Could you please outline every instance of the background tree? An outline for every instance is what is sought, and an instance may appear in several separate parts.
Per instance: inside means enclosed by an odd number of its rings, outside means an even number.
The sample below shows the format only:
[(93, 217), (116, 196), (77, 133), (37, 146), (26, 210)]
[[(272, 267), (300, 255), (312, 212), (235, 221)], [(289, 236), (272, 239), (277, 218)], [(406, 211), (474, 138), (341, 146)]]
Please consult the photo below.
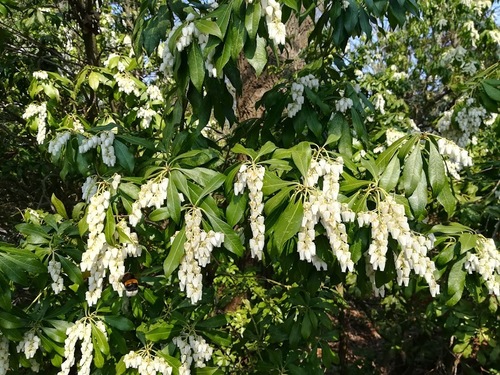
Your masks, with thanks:
[[(51, 197), (52, 210), (26, 210), (17, 228), (23, 237), (21, 243), (0, 245), (0, 372), (20, 369), (67, 374), (75, 367), (79, 373), (206, 373), (286, 373), (443, 371), (498, 371), (498, 308), (500, 256), (494, 241), (498, 227), (496, 119), (500, 97), (498, 70), (499, 35), (491, 2), (375, 1), (249, 1), (193, 2), (171, 1), (0, 2), (4, 67), (5, 121), (12, 136), (17, 126), (28, 125), (44, 156), (57, 166), (61, 179), (82, 186), (81, 198), (68, 197), (71, 187)], [(32, 152), (25, 165), (39, 163)], [(353, 349), (352, 332), (361, 333)], [(376, 344), (371, 351), (360, 339)]]

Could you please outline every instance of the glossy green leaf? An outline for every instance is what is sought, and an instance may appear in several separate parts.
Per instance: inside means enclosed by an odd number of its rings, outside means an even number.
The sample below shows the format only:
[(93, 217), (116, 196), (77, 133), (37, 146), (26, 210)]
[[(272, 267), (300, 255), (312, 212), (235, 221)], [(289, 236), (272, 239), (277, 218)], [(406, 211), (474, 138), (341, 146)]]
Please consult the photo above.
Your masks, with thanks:
[(184, 254), (184, 244), (186, 240), (185, 229), (186, 228), (182, 228), (176, 235), (174, 240), (171, 246), (167, 257), (164, 262), (163, 267), (164, 273), (167, 278), (177, 269)]
[(425, 214), (425, 210), (427, 203), (428, 192), (427, 187), (427, 181), (425, 173), (421, 173), (421, 179), (413, 193), (408, 199), (410, 206), (414, 213), (416, 218), (422, 218)]
[(68, 216), (64, 205), (63, 202), (56, 197), (55, 194), (52, 194), (51, 198), (51, 202), (55, 209), (57, 213), (63, 217), (63, 218), (68, 219)]
[(465, 263), (467, 258), (464, 256), (452, 265), (448, 278), (447, 292), (450, 297), (450, 299), (445, 303), (449, 306), (453, 306), (461, 299), (465, 284), (466, 275), (467, 273), (464, 268)]
[(124, 316), (118, 316), (106, 315), (102, 317), (103, 319), (108, 325), (121, 331), (130, 331), (135, 329), (135, 324), (129, 319)]
[(238, 256), (242, 256), (244, 252), (244, 248), (239, 236), (235, 233), (231, 226), (211, 213), (205, 212), (212, 226), (214, 231), (224, 233), (224, 247), (231, 252)]
[(192, 43), (189, 49), (188, 58), (189, 77), (195, 88), (200, 92), (202, 91), (203, 84), (205, 77), (205, 71), (204, 60), (202, 54), (201, 49), (198, 43)]
[(115, 139), (113, 144), (114, 146), (116, 158), (120, 166), (124, 168), (127, 172), (132, 173), (134, 169), (135, 160), (133, 154), (129, 151), (128, 147), (119, 140)]
[(116, 225), (115, 218), (113, 213), (112, 206), (109, 206), (106, 212), (106, 222), (104, 230), (105, 235), (107, 243), (111, 245), (115, 243), (114, 233), (115, 235)]
[(239, 195), (237, 196), (233, 196), (229, 202), (226, 211), (226, 216), (228, 224), (233, 227), (242, 220), (248, 203), (247, 195)]
[(463, 253), (467, 251), (476, 247), (477, 241), (477, 235), (470, 233), (462, 233), (459, 238), (459, 240), (461, 247), (461, 253)]
[(254, 40), (256, 36), (261, 17), (261, 6), (260, 2), (255, 2), (247, 5), (245, 17), (245, 27), (248, 33), (249, 39)]
[(252, 50), (245, 49), (245, 55), (250, 65), (255, 69), (257, 77), (261, 75), (267, 63), (267, 52), (266, 48), (267, 44), (265, 39), (259, 36), (255, 38), (256, 44)]
[(175, 223), (179, 224), (181, 217), (181, 203), (178, 191), (174, 182), (169, 179), (169, 183), (167, 187), (167, 199), (166, 203), (169, 215), (173, 219)]
[(199, 197), (197, 203), (196, 201), (195, 206), (198, 206), (201, 200), (207, 195), (213, 192), (223, 185), (225, 181), (225, 175), (219, 173), (214, 176), (204, 187)]
[(433, 194), (435, 196), (439, 195), (443, 188), (445, 184), (446, 175), (443, 157), (438, 151), (436, 147), (432, 141), (429, 141), (429, 156), (428, 171), (429, 181), (432, 188)]
[(379, 186), (388, 192), (392, 191), (397, 185), (401, 174), (400, 162), (398, 157), (393, 157), (385, 169), (380, 178), (379, 182)]
[(283, 250), (285, 242), (297, 234), (300, 229), (302, 221), (303, 213), (303, 206), (301, 200), (295, 201), (291, 200), (285, 209), (278, 219), (276, 223), (273, 227), (274, 236), (274, 241), (280, 253)]
[(449, 182), (446, 180), (442, 190), (441, 191), (437, 197), (438, 202), (442, 205), (446, 212), (450, 218), (452, 216), (455, 210), (456, 206), (456, 199), (453, 194), (450, 187)]
[(497, 102), (500, 102), (500, 90), (489, 84), (485, 82), (482, 82), (482, 85), (487, 95), (492, 99)]
[(106, 355), (109, 354), (109, 346), (107, 338), (101, 330), (94, 325), (96, 324), (92, 324), (91, 328), (92, 334), (93, 339), (95, 339), (95, 343), (97, 343), (97, 347), (99, 351)]
[(402, 177), (403, 187), (405, 191), (406, 196), (410, 196), (414, 191), (417, 187), (421, 179), (423, 165), (420, 146), (416, 145), (410, 155), (406, 160), (404, 164), (403, 176)]
[(163, 341), (168, 339), (172, 332), (174, 328), (174, 326), (170, 324), (165, 323), (158, 326), (157, 326), (150, 330), (145, 333), (146, 339), (153, 342)]
[(303, 177), (307, 176), (308, 171), (312, 156), (312, 151), (310, 146), (308, 142), (302, 142), (293, 148), (292, 153), (292, 158), (296, 166), (299, 170)]
[(97, 91), (100, 81), (100, 77), (99, 73), (93, 71), (89, 74), (88, 79), (89, 86), (93, 89), (91, 90)]
[(55, 254), (57, 255), (57, 259), (61, 264), (62, 268), (64, 271), (68, 276), (72, 282), (78, 285), (82, 285), (84, 281), (83, 282), (83, 277), (80, 269), (76, 264), (69, 260), (65, 257), (59, 254)]
[(293, 187), (285, 187), (276, 194), (271, 198), (266, 201), (264, 207), (264, 211), (266, 215), (269, 215), (279, 207), (287, 200), (290, 198), (291, 193), (293, 189)]
[(194, 21), (194, 23), (197, 28), (202, 34), (206, 34), (213, 35), (220, 39), (224, 38), (223, 37), (221, 30), (216, 22), (205, 19), (199, 19)]
[(282, 189), (289, 186), (293, 184), (293, 182), (283, 180), (277, 176), (276, 175), (276, 174), (270, 171), (266, 170), (264, 176), (263, 184), (263, 188), (262, 190), (265, 196), (272, 194), (278, 190)]

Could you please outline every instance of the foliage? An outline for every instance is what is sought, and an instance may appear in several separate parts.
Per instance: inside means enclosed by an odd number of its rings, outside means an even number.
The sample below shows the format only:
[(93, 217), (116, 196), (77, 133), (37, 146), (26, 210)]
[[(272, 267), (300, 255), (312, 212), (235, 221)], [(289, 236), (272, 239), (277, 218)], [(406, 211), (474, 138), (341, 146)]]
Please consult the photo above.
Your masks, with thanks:
[[(488, 1), (416, 2), (412, 0), (385, 1), (256, 1), (230, 0), (217, 3), (172, 1), (70, 2), (42, 7), (0, 0), (2, 43), (11, 46), (25, 44), (31, 31), (48, 37), (51, 66), (39, 66), (25, 54), (8, 53), (1, 59), (21, 61), (20, 74), (4, 67), (5, 88), (22, 81), (25, 87), (10, 91), (11, 122), (26, 122), (45, 156), (49, 155), (63, 180), (77, 179), (82, 184), (82, 199), (77, 204), (52, 194), (52, 211), (28, 209), (17, 228), (24, 238), (19, 245), (0, 244), (0, 371), (22, 368), (67, 374), (76, 366), (79, 373), (191, 373), (319, 373), (371, 369), (368, 360), (351, 367), (345, 362), (343, 320), (349, 307), (374, 294), (383, 302), (369, 312), (406, 369), (444, 362), (447, 369), (500, 371), (497, 314), (500, 283), (500, 255), (493, 239), (498, 235), (498, 146), (492, 141), (499, 130), (500, 77), (498, 68), (499, 36)], [(249, 79), (243, 73), (242, 62), (246, 61), (257, 75), (276, 74), (278, 82), (253, 103), (263, 115), (243, 120), (235, 107)], [(284, 32), (295, 21), (309, 33), (309, 46), (300, 54), (305, 66), (295, 72), (285, 54), (293, 49)], [(452, 356), (422, 345), (423, 360), (412, 348), (411, 332), (431, 339), (437, 332), (452, 340), (436, 340), (441, 347), (450, 345)], [(6, 17), (13, 17), (16, 26), (7, 26)], [(395, 325), (382, 323), (388, 317)]]

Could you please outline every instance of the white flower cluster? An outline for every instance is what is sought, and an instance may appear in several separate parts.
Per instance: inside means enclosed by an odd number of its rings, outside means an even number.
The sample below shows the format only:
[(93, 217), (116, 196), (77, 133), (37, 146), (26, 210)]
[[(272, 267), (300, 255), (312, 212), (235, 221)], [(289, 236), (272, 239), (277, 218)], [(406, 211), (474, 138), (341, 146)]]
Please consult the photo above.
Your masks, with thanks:
[(16, 349), (18, 353), (24, 352), (27, 359), (34, 358), (35, 354), (39, 347), (41, 341), (39, 337), (36, 335), (34, 330), (30, 330), (24, 334), (23, 338), (17, 345)]
[(146, 91), (146, 93), (151, 101), (158, 101), (163, 102), (163, 97), (161, 91), (159, 87), (155, 85), (149, 85)]
[[(419, 234), (413, 233), (410, 228), (404, 210), (404, 206), (396, 202), (393, 197), (387, 196), (385, 200), (380, 202), (376, 211), (359, 212), (357, 217), (359, 227), (371, 225), (371, 237), (372, 241), (366, 254), (372, 269), (377, 270), (384, 271), (386, 265), (389, 235), (398, 242), (401, 250), (398, 254), (394, 253), (394, 258), (397, 274), (397, 281), (398, 285), (408, 285), (410, 273), (412, 269), (418, 275), (424, 277), (429, 286), (431, 295), (434, 296), (439, 293), (439, 286), (434, 278), (435, 265), (426, 253), (433, 247), (433, 241)], [(379, 288), (376, 292), (381, 292)]]
[(287, 116), (292, 119), (300, 110), (304, 102), (304, 97), (303, 95), (304, 87), (307, 87), (312, 90), (317, 90), (319, 86), (319, 80), (311, 74), (299, 78), (298, 82), (293, 82), (291, 89), (291, 94), (293, 102), (287, 105)]
[(88, 207), (87, 216), (86, 220), (89, 227), (89, 235), (87, 243), (87, 250), (83, 253), (80, 267), (82, 272), (89, 271), (90, 275), (88, 279), (89, 285), (86, 294), (86, 300), (90, 306), (95, 305), (100, 297), (102, 292), (103, 277), (106, 271), (103, 263), (106, 250), (108, 246), (106, 240), (104, 232), (104, 221), (106, 217), (106, 211), (109, 206), (110, 196), (110, 192), (106, 190), (103, 192), (94, 194), (90, 199), (90, 203)]
[(234, 185), (234, 191), (235, 195), (241, 194), (247, 185), (249, 190), (250, 219), (250, 223), (253, 237), (250, 239), (249, 243), (252, 257), (261, 260), (265, 243), (265, 239), (264, 235), (265, 231), (264, 217), (262, 214), (264, 208), (262, 191), (265, 168), (256, 164), (242, 164), (237, 175), (237, 181)]
[(33, 77), (39, 80), (47, 80), (48, 78), (48, 73), (45, 71), (37, 71), (33, 72)]
[(55, 294), (59, 294), (63, 289), (64, 291), (64, 281), (61, 275), (61, 267), (62, 267), (61, 263), (55, 260), (56, 259), (51, 259), (49, 262), (48, 266), (48, 270), (51, 277), (53, 281), (51, 285), (52, 288)]
[(471, 136), (475, 134), (483, 123), (488, 114), (486, 110), (482, 106), (475, 107), (473, 106), (474, 102), (474, 98), (468, 98), (466, 101), (466, 105), (457, 114), (455, 118), (461, 132), (462, 132), (461, 136), (457, 139), (456, 143), (461, 147), (465, 147), (469, 144), (472, 137)]
[(445, 161), (448, 173), (457, 180), (461, 179), (459, 172), (465, 167), (472, 166), (472, 159), (469, 154), (466, 150), (460, 147), (452, 141), (445, 138), (440, 138), (437, 143), (438, 143), (438, 149), (441, 155), (446, 156)]
[[(303, 204), (303, 215), (302, 224), (298, 234), (297, 250), (301, 259), (313, 263), (317, 270), (327, 269), (326, 263), (316, 255), (315, 236), (315, 225), (320, 221), (326, 231), (332, 251), (339, 262), (343, 273), (347, 270), (352, 271), (354, 267), (350, 254), (346, 228), (342, 221), (354, 221), (355, 214), (344, 204), (337, 201), (340, 187), (339, 179), (343, 169), (343, 159), (340, 157), (335, 159), (319, 157), (312, 159), (304, 184), (308, 189), (309, 193)], [(319, 178), (323, 178), (321, 190), (316, 188)]]
[(137, 112), (137, 117), (142, 119), (141, 123), (141, 127), (144, 129), (148, 129), (153, 118), (157, 113), (156, 111), (148, 107), (141, 107)]
[(210, 262), (210, 258), (213, 248), (221, 246), (224, 240), (223, 233), (211, 231), (206, 232), (201, 228), (202, 214), (200, 208), (193, 208), (190, 212), (185, 215), (185, 230), (186, 240), (184, 244), (184, 256), (182, 257), (178, 272), (180, 290), (186, 292), (186, 296), (191, 299), (192, 304), (197, 303), (202, 297), (202, 280), (201, 267), (205, 267)]
[(380, 111), (381, 114), (385, 114), (385, 100), (382, 94), (380, 93), (378, 93), (373, 96), (373, 104), (376, 110)]
[(279, 45), (284, 45), (286, 36), (286, 29), (285, 24), (281, 23), (282, 14), (281, 7), (279, 2), (275, 0), (261, 0), (262, 10), (265, 16), (268, 30), (269, 38)]
[(388, 128), (386, 131), (385, 136), (386, 134), (386, 142), (388, 146), (392, 145), (395, 142), (401, 138), (407, 135), (407, 134), (398, 130), (394, 128)]
[(139, 97), (140, 95), (140, 91), (136, 83), (131, 77), (124, 73), (119, 72), (114, 75), (114, 79), (116, 80), (118, 87), (119, 92), (124, 92), (125, 94), (129, 94), (134, 93), (135, 96)]
[(9, 340), (0, 333), (0, 375), (5, 375), (9, 369)]
[(157, 356), (153, 356), (147, 351), (141, 351), (139, 352), (131, 351), (123, 357), (126, 368), (132, 368), (136, 369), (140, 375), (155, 375), (158, 373), (166, 375), (170, 375), (172, 373), (172, 369), (165, 359), (161, 357)]
[(490, 293), (500, 297), (500, 252), (496, 247), (494, 240), (490, 238), (479, 237), (476, 244), (476, 253), (469, 253), (466, 262), (464, 266), (468, 273), (477, 272), (480, 274), (486, 285)]
[(34, 103), (29, 104), (22, 116), (23, 119), (29, 119), (33, 117), (37, 116), (37, 126), (38, 124), (37, 140), (38, 144), (42, 144), (45, 139), (47, 131), (46, 127), (47, 111), (46, 102), (44, 102), (39, 105), (33, 104)]
[(147, 182), (148, 183), (142, 185), (139, 193), (138, 198), (132, 205), (132, 212), (129, 216), (129, 223), (135, 227), (138, 223), (142, 217), (142, 209), (147, 207), (151, 207), (155, 206), (157, 209), (162, 206), (167, 196), (167, 189), (169, 180), (166, 176), (159, 181), (152, 179)]
[(471, 44), (474, 48), (476, 47), (476, 43), (479, 39), (480, 37), (478, 32), (476, 28), (475, 27), (474, 23), (472, 20), (468, 20), (470, 21), (465, 22), (463, 26), (463, 30), (465, 30), (469, 32), (469, 36), (471, 40)]
[(69, 375), (71, 368), (75, 363), (75, 352), (77, 341), (80, 340), (81, 344), (80, 350), (81, 354), (79, 365), (78, 375), (89, 375), (91, 367), (93, 356), (92, 329), (92, 323), (107, 337), (106, 327), (102, 321), (98, 321), (94, 323), (90, 322), (87, 318), (82, 318), (76, 322), (66, 330), (66, 336), (64, 350), (65, 361), (62, 363), (61, 368), (57, 375)]
[(353, 103), (352, 99), (344, 97), (342, 97), (335, 103), (336, 111), (339, 112), (344, 113), (353, 106)]
[(70, 132), (68, 131), (63, 131), (65, 132), (61, 132), (57, 133), (55, 137), (49, 142), (48, 151), (50, 153), (55, 156), (59, 154), (61, 150), (66, 144), (70, 138)]
[(462, 63), (466, 54), (466, 49), (459, 45), (457, 48), (452, 47), (445, 52), (441, 57), (441, 61), (440, 62), (441, 66), (445, 66), (449, 64), (451, 64), (455, 61)]
[(90, 202), (90, 198), (96, 193), (98, 188), (97, 181), (97, 177), (95, 176), (88, 176), (86, 180), (82, 186), (82, 199), (88, 203)]
[(95, 135), (88, 139), (83, 139), (81, 144), (79, 147), (79, 153), (84, 153), (93, 148), (96, 148), (97, 146), (101, 146), (101, 153), (103, 162), (110, 167), (114, 166), (116, 162), (116, 158), (113, 144), (115, 136), (114, 131), (102, 131), (99, 135)]
[(208, 344), (204, 338), (194, 333), (189, 335), (185, 334), (174, 338), (172, 342), (179, 348), (181, 355), (180, 359), (182, 364), (179, 373), (185, 375), (190, 375), (191, 373), (190, 368), (193, 363), (196, 368), (202, 368), (206, 366), (206, 362), (212, 358), (213, 348)]

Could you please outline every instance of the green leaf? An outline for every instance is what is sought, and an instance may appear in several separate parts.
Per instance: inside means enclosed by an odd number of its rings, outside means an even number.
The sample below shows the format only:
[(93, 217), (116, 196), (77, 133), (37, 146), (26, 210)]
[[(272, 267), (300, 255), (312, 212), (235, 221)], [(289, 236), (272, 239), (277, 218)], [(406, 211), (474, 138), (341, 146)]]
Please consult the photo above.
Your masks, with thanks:
[(368, 144), (368, 140), (367, 131), (361, 117), (357, 111), (354, 107), (351, 107), (351, 114), (354, 128), (356, 132), (358, 137), (362, 140), (364, 144)]
[(3, 311), (0, 311), (0, 327), (7, 329), (14, 329), (18, 328), (23, 327), (25, 323), (17, 316)]
[(260, 76), (264, 69), (267, 63), (267, 55), (266, 46), (267, 44), (266, 39), (259, 36), (257, 36), (255, 40), (256, 41), (255, 48), (252, 50), (245, 49), (245, 55), (247, 59), (250, 64), (255, 70), (257, 76)]
[(430, 233), (434, 233), (455, 234), (460, 234), (462, 233), (471, 231), (471, 229), (470, 228), (459, 223), (451, 222), (453, 223), (451, 223), (447, 225), (441, 225), (441, 224), (433, 226), (430, 231)]
[(129, 151), (128, 147), (119, 140), (115, 139), (114, 142), (114, 147), (117, 160), (120, 166), (124, 168), (127, 172), (132, 173), (134, 168), (135, 159), (133, 154)]
[(379, 155), (376, 161), (377, 165), (382, 169), (387, 166), (390, 161), (399, 148), (402, 144), (404, 142), (407, 140), (407, 137), (402, 137), (393, 143), (385, 150)]
[(410, 206), (414, 213), (416, 218), (419, 218), (425, 215), (425, 208), (427, 204), (427, 181), (425, 173), (422, 173), (420, 181), (417, 186), (412, 195), (408, 199)]
[(248, 33), (248, 35), (251, 40), (254, 40), (257, 34), (258, 28), (260, 22), (261, 16), (261, 6), (260, 2), (256, 2), (247, 5), (245, 17), (245, 27)]
[(263, 186), (262, 190), (264, 195), (269, 195), (279, 190), (289, 186), (293, 185), (293, 182), (283, 180), (277, 176), (274, 172), (269, 171), (266, 169), (264, 176), (263, 182)]
[(295, 164), (301, 173), (303, 177), (307, 176), (308, 171), (312, 156), (311, 148), (308, 142), (302, 142), (293, 148), (292, 153), (292, 158)]
[(93, 324), (92, 323), (91, 328), (93, 339), (95, 339), (95, 343), (97, 343), (97, 346), (100, 352), (106, 355), (109, 354), (109, 346), (108, 341), (106, 337), (102, 331)]
[(459, 241), (461, 245), (461, 253), (463, 253), (471, 249), (476, 247), (477, 239), (477, 235), (469, 233), (464, 233), (460, 235), (459, 240)]
[(226, 210), (226, 216), (229, 226), (234, 227), (242, 219), (245, 212), (247, 206), (248, 200), (246, 195), (240, 195), (236, 196), (233, 196), (230, 200)]
[(174, 222), (178, 224), (181, 218), (181, 203), (178, 191), (174, 182), (170, 178), (167, 188), (167, 207), (169, 215), (174, 221)]
[[(150, 220), (155, 222), (165, 220), (171, 217), (171, 213), (168, 207), (161, 207), (161, 208), (153, 210), (149, 216), (148, 217)], [(167, 201), (167, 206), (169, 202), (170, 201)]]
[(296, 202), (292, 200), (285, 209), (278, 219), (276, 223), (273, 227), (274, 237), (274, 241), (280, 253), (283, 250), (285, 242), (297, 234), (300, 229), (302, 223), (303, 211), (303, 207), (301, 199)]
[(467, 258), (464, 256), (452, 265), (448, 278), (447, 292), (450, 298), (446, 303), (447, 306), (453, 306), (461, 299), (465, 284), (466, 274), (467, 274), (464, 268), (465, 263)]
[(500, 102), (500, 90), (492, 86), (485, 82), (482, 82), (482, 85), (487, 95), (492, 99), (497, 102)]
[(455, 210), (456, 204), (456, 199), (453, 194), (450, 187), (448, 180), (446, 180), (442, 190), (441, 191), (437, 197), (438, 202), (442, 205), (449, 217), (451, 217), (453, 214)]
[(63, 217), (63, 218), (68, 219), (68, 216), (65, 208), (63, 202), (56, 197), (55, 194), (52, 194), (51, 198), (51, 202), (55, 209), (57, 213)]
[(129, 319), (123, 316), (114, 316), (108, 315), (110, 316), (104, 316), (102, 317), (103, 319), (108, 325), (121, 331), (131, 331), (135, 329), (135, 324)]
[(274, 210), (281, 206), (284, 201), (290, 198), (290, 194), (293, 189), (293, 187), (285, 187), (272, 197), (265, 202), (264, 210), (265, 214), (269, 216)]
[(106, 240), (108, 244), (113, 245), (115, 242), (114, 236), (115, 232), (116, 226), (115, 218), (113, 213), (112, 206), (110, 205), (107, 210), (106, 215), (106, 222), (104, 230)]
[(227, 30), (231, 14), (231, 8), (230, 6), (226, 4), (221, 4), (215, 11), (211, 12), (211, 17), (213, 17), (216, 21), (217, 25), (218, 25), (222, 35), (225, 35)]
[(97, 91), (100, 81), (100, 74), (96, 72), (93, 71), (89, 74), (88, 79), (88, 83), (92, 90)]
[(417, 144), (410, 155), (405, 162), (403, 173), (403, 187), (405, 191), (406, 196), (410, 196), (414, 191), (418, 185), (421, 179), (423, 165), (420, 147)]
[(190, 78), (194, 86), (198, 91), (198, 92), (202, 92), (202, 89), (205, 76), (205, 69), (204, 62), (202, 54), (201, 49), (198, 43), (192, 43), (189, 50), (188, 57), (188, 65)]
[(210, 213), (205, 211), (205, 215), (206, 214), (214, 231), (220, 232), (224, 233), (224, 247), (233, 253), (238, 256), (242, 256), (244, 252), (244, 248), (240, 239), (238, 235), (234, 231), (230, 225), (220, 219), (216, 216)]
[(246, 148), (240, 144), (236, 144), (231, 150), (233, 153), (242, 154), (249, 156), (252, 160), (255, 160), (257, 156), (257, 152), (249, 148)]
[(225, 175), (218, 173), (207, 183), (200, 194), (199, 198), (195, 204), (195, 206), (198, 206), (202, 199), (207, 195), (218, 189), (218, 188), (224, 184), (225, 180)]
[(303, 339), (306, 339), (310, 337), (312, 329), (311, 321), (308, 314), (304, 314), (304, 315), (301, 326), (301, 335)]
[(377, 178), (380, 174), (379, 168), (378, 167), (376, 163), (371, 159), (361, 159), (361, 164), (364, 168), (368, 170), (373, 177), (373, 178)]
[(59, 262), (60, 262), (62, 267), (64, 271), (68, 276), (72, 282), (78, 285), (82, 285), (84, 281), (83, 278), (80, 268), (75, 264), (71, 261), (59, 254), (56, 254)]
[(174, 325), (165, 323), (158, 326), (156, 326), (152, 329), (145, 333), (146, 339), (153, 342), (163, 341), (169, 338), (174, 328)]
[(429, 156), (428, 171), (429, 181), (431, 185), (434, 196), (438, 196), (442, 190), (445, 184), (446, 175), (443, 157), (441, 156), (433, 142), (429, 140)]
[(401, 173), (400, 162), (398, 157), (393, 157), (385, 169), (380, 178), (379, 182), (379, 186), (388, 192), (392, 191), (397, 185)]
[(185, 230), (184, 226), (176, 235), (171, 247), (168, 255), (164, 262), (163, 266), (165, 277), (168, 278), (179, 265), (182, 258), (184, 254), (184, 244), (186, 240)]
[(194, 21), (194, 23), (197, 28), (201, 33), (213, 35), (222, 40), (223, 36), (221, 30), (216, 22), (205, 19), (199, 19)]
[(255, 158), (255, 161), (257, 161), (261, 156), (266, 155), (273, 152), (273, 151), (277, 149), (277, 146), (273, 143), (269, 141), (262, 146)]

